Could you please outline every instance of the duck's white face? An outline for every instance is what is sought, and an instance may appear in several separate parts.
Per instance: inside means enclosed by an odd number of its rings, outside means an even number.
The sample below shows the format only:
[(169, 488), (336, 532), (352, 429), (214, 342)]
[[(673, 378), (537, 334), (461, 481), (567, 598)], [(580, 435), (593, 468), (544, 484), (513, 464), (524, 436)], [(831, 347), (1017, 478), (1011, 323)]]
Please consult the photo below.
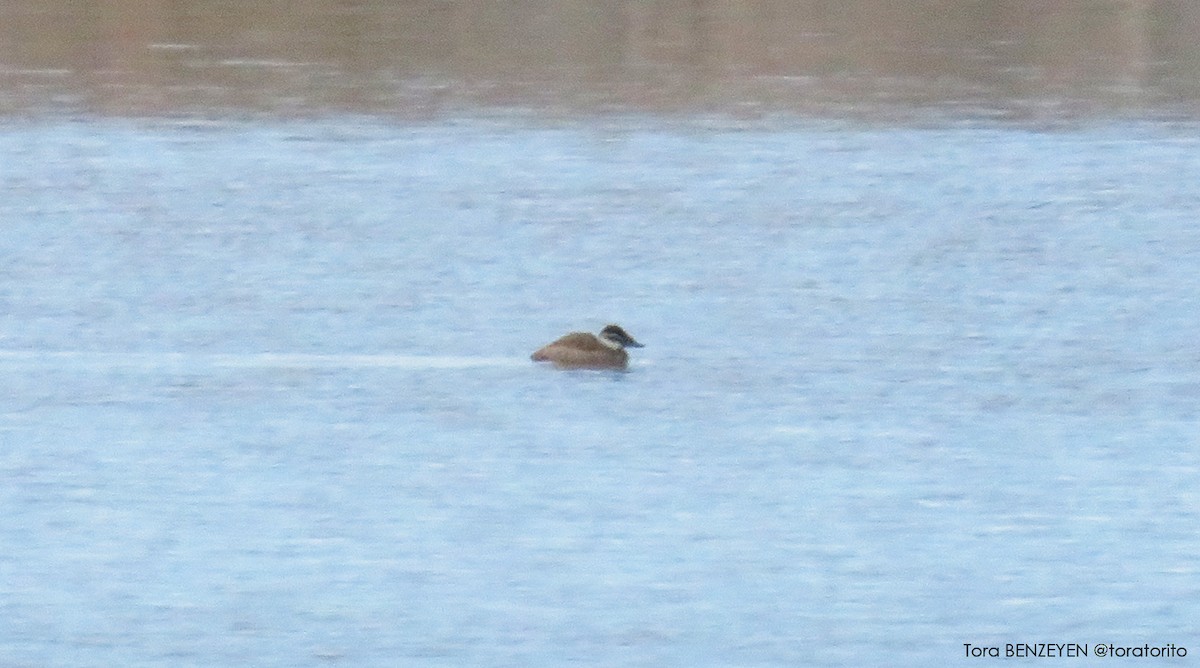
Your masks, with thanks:
[(598, 338), (603, 345), (614, 350), (621, 350), (624, 346), (622, 342), (610, 332), (604, 330)]

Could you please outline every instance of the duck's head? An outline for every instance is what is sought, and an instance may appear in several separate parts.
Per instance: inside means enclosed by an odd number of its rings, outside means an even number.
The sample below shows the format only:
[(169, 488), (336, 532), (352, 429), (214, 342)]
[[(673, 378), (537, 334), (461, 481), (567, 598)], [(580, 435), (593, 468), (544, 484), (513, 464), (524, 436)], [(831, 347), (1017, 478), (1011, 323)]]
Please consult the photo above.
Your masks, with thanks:
[(632, 347), (637, 348), (644, 347), (619, 326), (611, 323), (600, 332), (599, 338), (606, 343), (616, 348)]

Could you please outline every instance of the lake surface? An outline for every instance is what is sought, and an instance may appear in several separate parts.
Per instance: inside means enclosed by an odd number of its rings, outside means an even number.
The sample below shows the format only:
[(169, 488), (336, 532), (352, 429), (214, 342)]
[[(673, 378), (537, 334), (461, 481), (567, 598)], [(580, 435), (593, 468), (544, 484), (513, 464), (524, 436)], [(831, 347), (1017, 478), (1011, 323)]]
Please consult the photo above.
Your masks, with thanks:
[[(8, 665), (564, 665), (924, 665), (960, 660), (964, 643), (1047, 642), (1196, 645), (1200, 364), (1195, 338), (1200, 290), (1200, 143), (1192, 126), (1112, 124), (1051, 133), (1015, 128), (879, 128), (813, 123), (746, 127), (725, 121), (675, 124), (635, 118), (572, 124), (462, 119), (417, 126), (348, 119), (306, 122), (46, 121), (12, 124), (0, 132), (2, 242), (0, 433), (2, 615), (0, 657)], [(595, 330), (613, 320), (644, 342), (627, 373), (559, 372), (529, 363), (529, 351), (570, 329)]]
[[(0, 622), (0, 666), (669, 666), (928, 666), (963, 662), (965, 644), (1082, 643), (1126, 646), (1181, 647), (1200, 655), (1200, 177), (1200, 4), (1184, 2), (652, 2), (172, 2), (48, 3), (0, 0)], [(529, 352), (565, 333), (619, 323), (641, 342), (627, 372), (562, 372), (530, 363)]]

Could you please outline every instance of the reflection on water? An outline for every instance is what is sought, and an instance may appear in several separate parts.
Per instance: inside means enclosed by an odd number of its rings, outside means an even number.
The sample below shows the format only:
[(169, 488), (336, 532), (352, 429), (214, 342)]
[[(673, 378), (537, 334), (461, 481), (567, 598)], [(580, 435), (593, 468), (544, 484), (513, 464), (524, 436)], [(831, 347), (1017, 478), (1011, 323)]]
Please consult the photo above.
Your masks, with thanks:
[(52, 3), (12, 0), (0, 3), (0, 113), (54, 109), (112, 114), (256, 112), (285, 115), (348, 112), (426, 117), (480, 107), (557, 109), (567, 113), (603, 111), (713, 111), (743, 114), (782, 113), (884, 117), (929, 111), (1022, 118), (1156, 114), (1195, 116), (1200, 104), (1200, 3), (1183, 0), (1008, 0), (1004, 1), (910, 0), (903, 2), (796, 0), (670, 0), (597, 3), (583, 0), (518, 0), (502, 3), (453, 0), (371, 1), (322, 0), (237, 3), (181, 0)]

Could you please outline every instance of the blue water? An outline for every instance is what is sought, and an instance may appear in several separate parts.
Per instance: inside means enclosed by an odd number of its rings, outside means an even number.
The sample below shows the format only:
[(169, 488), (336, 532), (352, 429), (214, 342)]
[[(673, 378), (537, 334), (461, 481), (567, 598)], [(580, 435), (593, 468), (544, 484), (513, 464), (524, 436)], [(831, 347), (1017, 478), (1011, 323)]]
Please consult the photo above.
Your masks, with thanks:
[[(7, 123), (0, 137), (0, 665), (51, 666), (234, 665), (522, 666), (597, 665), (934, 665), (963, 661), (963, 643), (1050, 642), (1181, 645), (1200, 657), (1200, 346), (1200, 137), (1191, 126), (1112, 124), (1046, 131), (1017, 127), (894, 128), (794, 123), (743, 126), (723, 122), (464, 120), (414, 126), (346, 119), (305, 122), (46, 121)], [(528, 352), (570, 330), (595, 330), (612, 321), (643, 342), (626, 373), (556, 371), (529, 363)]]

